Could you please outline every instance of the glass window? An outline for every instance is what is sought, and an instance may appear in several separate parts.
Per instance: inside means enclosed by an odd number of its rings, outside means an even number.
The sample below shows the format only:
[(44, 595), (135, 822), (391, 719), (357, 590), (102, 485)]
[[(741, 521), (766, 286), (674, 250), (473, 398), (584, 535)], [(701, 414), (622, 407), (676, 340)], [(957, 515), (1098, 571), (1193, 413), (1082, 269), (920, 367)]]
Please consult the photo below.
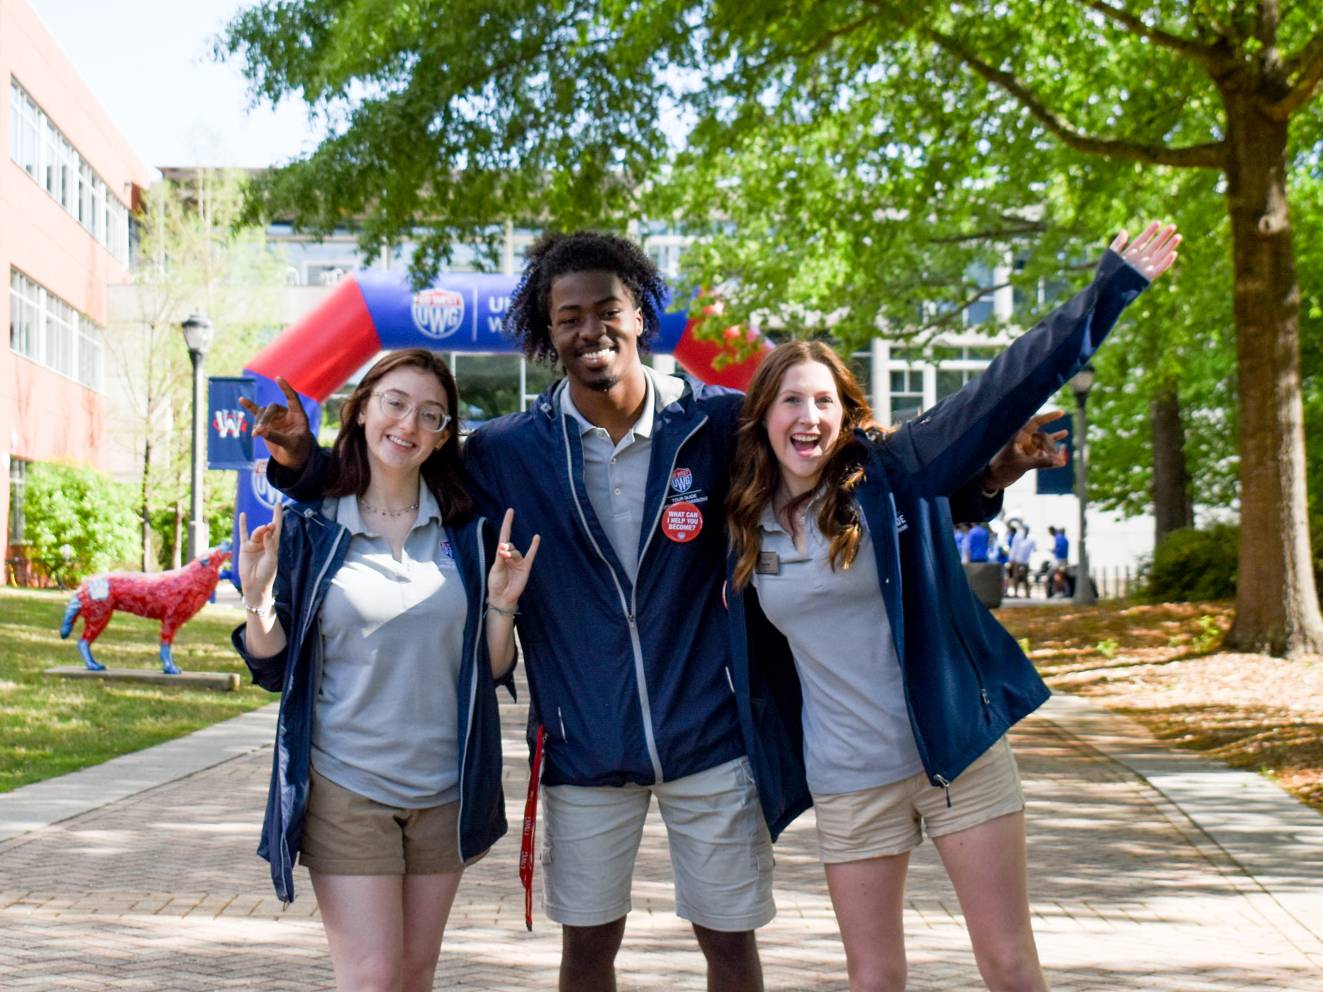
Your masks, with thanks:
[(103, 354), (102, 353), (102, 331), (86, 317), (80, 315), (77, 353), (78, 369), (77, 377), (80, 382), (94, 389), (100, 389), (101, 383)]
[(10, 341), (12, 349), (52, 369), (95, 389), (101, 388), (104, 356), (102, 330), (74, 308), (18, 271), (11, 269), (10, 308)]
[(23, 168), (68, 212), (73, 216), (127, 268), (130, 259), (129, 242), (128, 207), (109, 191), (105, 183), (40, 109), (16, 80), (11, 77), (10, 120), (10, 157)]
[(460, 418), (466, 431), (487, 420), (521, 410), (519, 355), (455, 353), (449, 358), (459, 391), (461, 411)]

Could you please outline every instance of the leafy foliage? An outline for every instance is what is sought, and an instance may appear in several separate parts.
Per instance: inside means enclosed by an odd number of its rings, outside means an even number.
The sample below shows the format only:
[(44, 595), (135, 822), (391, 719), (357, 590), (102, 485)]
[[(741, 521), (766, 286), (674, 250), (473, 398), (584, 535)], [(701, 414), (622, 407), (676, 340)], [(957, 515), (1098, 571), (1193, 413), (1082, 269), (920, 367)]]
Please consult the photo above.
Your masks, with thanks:
[(128, 487), (114, 482), (94, 471), (46, 463), (34, 463), (29, 470), (24, 489), (25, 539), (29, 545), (29, 556), (65, 585), (72, 584), (86, 575), (104, 570), (132, 556), (136, 538), (131, 496)]
[(1188, 602), (1231, 598), (1235, 595), (1239, 528), (1224, 524), (1204, 529), (1187, 528), (1175, 531), (1155, 550), (1152, 560), (1140, 573), (1141, 592), (1139, 598), (1148, 602)]

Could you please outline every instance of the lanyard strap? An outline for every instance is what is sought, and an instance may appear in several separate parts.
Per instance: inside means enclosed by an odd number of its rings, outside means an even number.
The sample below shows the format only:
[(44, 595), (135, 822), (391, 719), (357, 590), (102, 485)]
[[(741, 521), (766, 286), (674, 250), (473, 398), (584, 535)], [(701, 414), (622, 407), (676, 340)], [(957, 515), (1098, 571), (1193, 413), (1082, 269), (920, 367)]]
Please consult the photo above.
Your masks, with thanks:
[(534, 841), (536, 829), (538, 795), (544, 749), (545, 729), (543, 725), (538, 725), (525, 806), (519, 864), (519, 877), (524, 889), (525, 921), (528, 930), (532, 931), (532, 916), (534, 861)]

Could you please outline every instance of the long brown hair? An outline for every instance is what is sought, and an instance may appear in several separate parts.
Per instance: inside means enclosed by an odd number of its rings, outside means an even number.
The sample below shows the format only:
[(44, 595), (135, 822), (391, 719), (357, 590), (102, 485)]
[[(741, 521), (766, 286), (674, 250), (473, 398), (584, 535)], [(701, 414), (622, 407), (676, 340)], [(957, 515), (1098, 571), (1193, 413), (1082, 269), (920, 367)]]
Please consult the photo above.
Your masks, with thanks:
[(330, 496), (362, 495), (366, 492), (370, 479), (365, 432), (358, 419), (381, 379), (397, 369), (411, 367), (435, 375), (445, 393), (447, 410), (452, 419), (447, 427), (448, 435), (441, 447), (433, 451), (421, 465), (420, 474), (437, 501), (444, 523), (451, 524), (460, 522), (472, 512), (472, 500), (463, 487), (458, 425), (458, 391), (454, 377), (446, 363), (438, 354), (419, 347), (390, 352), (373, 365), (341, 407), (341, 428), (331, 451), (331, 485), (325, 493)]
[(803, 505), (820, 498), (817, 520), (819, 530), (830, 543), (829, 559), (833, 568), (850, 568), (858, 551), (863, 525), (851, 495), (863, 477), (865, 450), (853, 433), (857, 429), (881, 433), (864, 393), (854, 375), (829, 346), (819, 341), (791, 341), (775, 347), (759, 365), (743, 402), (738, 430), (730, 491), (727, 500), (727, 523), (736, 560), (733, 577), (736, 590), (744, 589), (752, 577), (760, 547), (760, 521), (765, 507), (770, 503), (781, 484), (781, 471), (763, 424), (787, 370), (808, 360), (827, 366), (833, 377), (842, 407), (842, 426), (815, 488), (793, 499), (784, 509), (791, 518)]

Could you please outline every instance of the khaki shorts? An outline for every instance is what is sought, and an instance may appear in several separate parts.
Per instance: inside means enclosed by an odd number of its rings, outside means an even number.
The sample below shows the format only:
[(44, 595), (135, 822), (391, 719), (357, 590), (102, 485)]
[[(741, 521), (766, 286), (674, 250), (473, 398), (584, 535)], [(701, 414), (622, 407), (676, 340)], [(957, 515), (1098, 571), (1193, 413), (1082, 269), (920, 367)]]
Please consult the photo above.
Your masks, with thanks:
[[(360, 875), (448, 874), (461, 870), (467, 862), (460, 861), (458, 830), (459, 802), (421, 809), (396, 808), (382, 804), (330, 782), (313, 768), (299, 861), (310, 870), (326, 874)], [(472, 864), (483, 855), (478, 855), (467, 863)]]
[(652, 796), (656, 796), (667, 834), (675, 885), (677, 916), (714, 931), (740, 932), (766, 925), (776, 913), (772, 892), (772, 849), (748, 759), (742, 758), (657, 786), (628, 785), (616, 787), (546, 786), (545, 797), (542, 848), (546, 915), (553, 921), (570, 926), (595, 926), (618, 920), (630, 911), (632, 872)]
[(924, 831), (932, 838), (964, 830), (998, 817), (1023, 810), (1025, 805), (1017, 766), (1008, 742), (1004, 736), (966, 769), (950, 786), (950, 808), (944, 788), (932, 786), (923, 771), (897, 782), (862, 791), (831, 795), (813, 795), (821, 859), (825, 863), (840, 863), (905, 853), (921, 844)]

